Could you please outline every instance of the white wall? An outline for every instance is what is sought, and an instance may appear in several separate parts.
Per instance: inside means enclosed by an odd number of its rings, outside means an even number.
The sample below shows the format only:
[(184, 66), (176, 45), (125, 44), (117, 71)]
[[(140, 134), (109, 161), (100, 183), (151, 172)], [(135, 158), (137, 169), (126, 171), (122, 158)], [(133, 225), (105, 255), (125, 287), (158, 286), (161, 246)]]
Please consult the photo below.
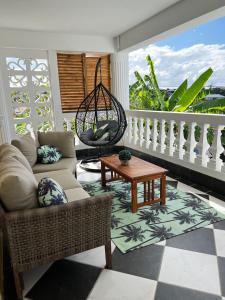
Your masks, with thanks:
[(23, 48), (30, 49), (53, 50), (63, 51), (92, 52), (102, 52), (113, 53), (115, 50), (114, 43), (113, 39), (109, 37), (99, 36), (75, 35), (76, 34), (62, 33), (46, 32), (38, 31), (18, 30), (4, 29), (0, 29), (0, 48)]

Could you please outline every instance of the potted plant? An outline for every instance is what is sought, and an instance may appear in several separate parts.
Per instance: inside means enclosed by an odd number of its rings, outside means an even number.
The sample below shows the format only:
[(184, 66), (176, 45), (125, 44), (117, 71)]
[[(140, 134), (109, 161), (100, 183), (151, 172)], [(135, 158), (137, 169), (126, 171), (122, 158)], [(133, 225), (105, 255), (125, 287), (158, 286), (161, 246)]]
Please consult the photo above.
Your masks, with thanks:
[(121, 162), (121, 165), (127, 166), (130, 159), (131, 159), (131, 155), (130, 151), (126, 150), (123, 150), (119, 152), (119, 158)]

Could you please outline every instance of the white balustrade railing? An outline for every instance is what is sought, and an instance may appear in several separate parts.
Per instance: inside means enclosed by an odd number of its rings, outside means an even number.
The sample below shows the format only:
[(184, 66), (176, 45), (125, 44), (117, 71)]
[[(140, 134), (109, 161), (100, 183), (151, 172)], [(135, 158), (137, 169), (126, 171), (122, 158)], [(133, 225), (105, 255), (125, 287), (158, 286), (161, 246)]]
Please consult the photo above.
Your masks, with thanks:
[[(225, 130), (225, 115), (205, 114), (181, 113), (168, 112), (140, 111), (128, 110), (126, 113), (128, 125), (125, 135), (123, 139), (124, 145), (151, 155), (194, 170), (201, 173), (214, 177), (221, 180), (225, 181), (225, 164), (221, 158), (221, 154), (225, 152), (221, 139), (222, 131)], [(68, 131), (74, 131), (76, 148), (79, 149), (91, 148), (80, 142), (75, 133), (75, 113), (63, 113), (64, 129)], [(211, 134), (211, 140), (208, 138)]]
[[(124, 142), (126, 146), (149, 154), (174, 163), (216, 178), (225, 181), (225, 165), (220, 155), (225, 152), (221, 139), (222, 131), (225, 130), (225, 115), (183, 113), (144, 111), (134, 111), (128, 110), (126, 113), (128, 125), (125, 136)], [(211, 141), (208, 137), (211, 136)]]

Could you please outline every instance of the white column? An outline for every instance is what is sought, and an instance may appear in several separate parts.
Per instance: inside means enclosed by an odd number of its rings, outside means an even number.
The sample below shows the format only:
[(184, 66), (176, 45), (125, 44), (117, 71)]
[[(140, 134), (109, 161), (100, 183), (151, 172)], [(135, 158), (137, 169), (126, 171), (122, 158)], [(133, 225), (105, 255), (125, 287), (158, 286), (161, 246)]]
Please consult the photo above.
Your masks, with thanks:
[[(0, 144), (3, 143), (10, 143), (11, 139), (11, 135), (9, 123), (9, 119), (7, 110), (6, 105), (6, 99), (4, 91), (4, 89), (3, 80), (2, 75), (0, 70), (0, 86), (3, 88), (0, 88)], [(3, 67), (3, 63), (2, 65), (3, 57), (0, 61), (0, 67), (4, 68)]]
[(63, 115), (61, 105), (60, 89), (59, 82), (58, 68), (57, 61), (57, 52), (53, 50), (49, 50), (48, 53), (49, 70), (50, 76), (51, 85), (52, 97), (53, 113), (55, 129), (61, 131), (63, 130)]
[(125, 110), (129, 110), (129, 70), (128, 53), (115, 53), (111, 55), (111, 67), (112, 87), (112, 93), (118, 100), (122, 105)]

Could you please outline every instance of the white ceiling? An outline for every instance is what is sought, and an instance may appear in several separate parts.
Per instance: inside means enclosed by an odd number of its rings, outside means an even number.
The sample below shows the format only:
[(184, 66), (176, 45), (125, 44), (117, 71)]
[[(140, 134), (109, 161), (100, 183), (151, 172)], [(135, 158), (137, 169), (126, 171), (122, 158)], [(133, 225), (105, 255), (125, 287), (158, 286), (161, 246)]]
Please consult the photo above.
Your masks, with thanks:
[(180, 0), (94, 0), (0, 0), (0, 28), (33, 30), (62, 32), (66, 32), (79, 34), (111, 36), (116, 36), (156, 14)]

